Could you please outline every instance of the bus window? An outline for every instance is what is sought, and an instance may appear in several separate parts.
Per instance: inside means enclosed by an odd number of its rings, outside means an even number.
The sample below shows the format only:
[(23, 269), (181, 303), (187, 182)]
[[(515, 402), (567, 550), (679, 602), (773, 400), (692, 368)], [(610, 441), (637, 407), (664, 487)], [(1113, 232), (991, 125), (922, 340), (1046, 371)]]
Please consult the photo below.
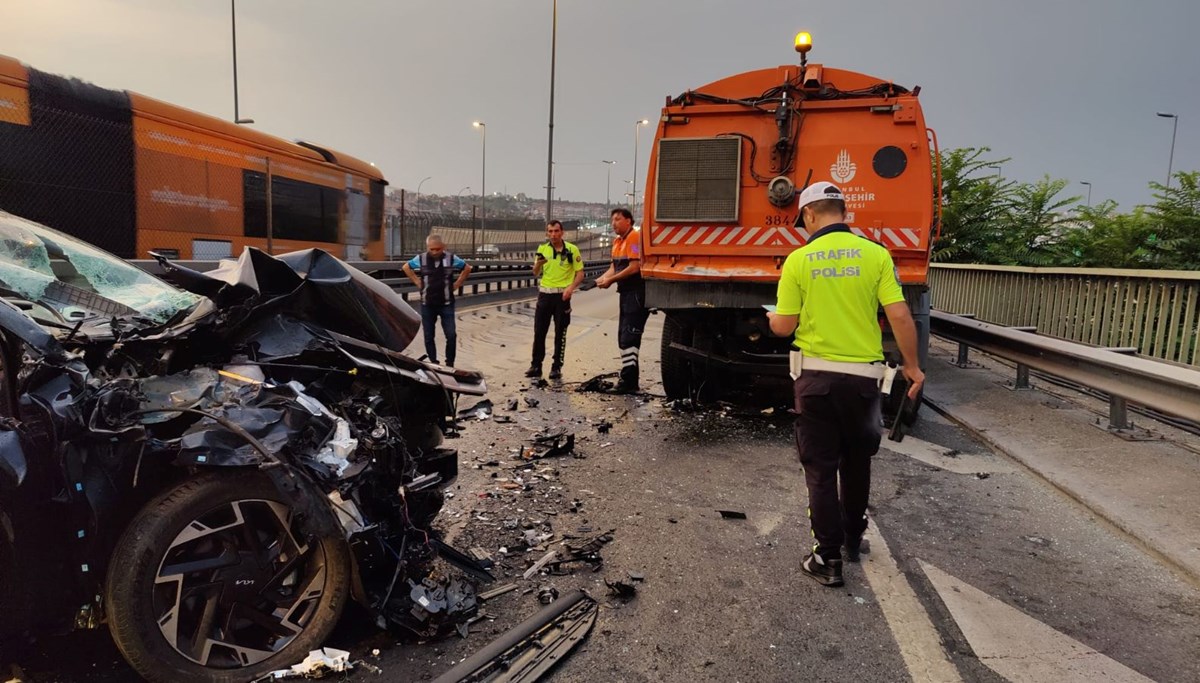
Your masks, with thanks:
[[(279, 176), (272, 176), (271, 182), (273, 238), (315, 242), (337, 243), (340, 239), (338, 233), (340, 192), (335, 189)], [(248, 237), (266, 237), (265, 174), (248, 170), (243, 172), (244, 235)]]

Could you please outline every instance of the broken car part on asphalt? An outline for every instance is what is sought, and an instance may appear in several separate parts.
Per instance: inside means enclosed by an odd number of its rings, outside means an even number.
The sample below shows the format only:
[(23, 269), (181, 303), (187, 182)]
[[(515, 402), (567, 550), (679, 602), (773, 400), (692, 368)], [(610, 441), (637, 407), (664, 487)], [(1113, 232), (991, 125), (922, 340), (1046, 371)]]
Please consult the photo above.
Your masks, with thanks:
[(435, 683), (531, 683), (546, 674), (585, 639), (595, 624), (598, 608), (597, 602), (581, 590), (574, 590), (539, 611), (436, 679)]
[(252, 249), (204, 274), (160, 259), (170, 284), (71, 237), (0, 211), (0, 604), (5, 605), (0, 637), (28, 630), (108, 623), (118, 647), (143, 677), (160, 681), (248, 680), (295, 663), (322, 644), (351, 595), (379, 620), (425, 634), (451, 631), (474, 614), (474, 587), (445, 573), (433, 560), (439, 556), (484, 581), (487, 571), (441, 543), (431, 525), (443, 505), (443, 489), (458, 476), (458, 453), (441, 445), (458, 394), (481, 395), (487, 390), (480, 374), (427, 364), (402, 354), (420, 327), (418, 315), (390, 288), (319, 249), (274, 256)]

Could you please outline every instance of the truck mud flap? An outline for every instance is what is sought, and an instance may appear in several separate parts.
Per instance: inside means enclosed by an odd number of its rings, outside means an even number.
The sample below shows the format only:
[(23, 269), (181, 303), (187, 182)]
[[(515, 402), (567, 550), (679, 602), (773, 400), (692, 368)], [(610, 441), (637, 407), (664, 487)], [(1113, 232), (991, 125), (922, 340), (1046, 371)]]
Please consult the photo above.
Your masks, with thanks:
[(587, 637), (596, 622), (598, 614), (598, 603), (582, 590), (575, 590), (560, 598), (504, 634), (436, 679), (434, 683), (531, 683), (538, 680), (560, 662)]

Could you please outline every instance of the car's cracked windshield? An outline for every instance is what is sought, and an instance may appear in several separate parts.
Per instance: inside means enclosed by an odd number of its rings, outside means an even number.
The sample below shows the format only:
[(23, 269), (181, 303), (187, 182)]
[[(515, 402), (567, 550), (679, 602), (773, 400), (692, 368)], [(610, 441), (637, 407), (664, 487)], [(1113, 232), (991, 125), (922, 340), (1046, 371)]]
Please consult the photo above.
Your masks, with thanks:
[(180, 312), (192, 309), (203, 297), (177, 289), (112, 255), (65, 235), (0, 211), (0, 289), (6, 295), (36, 303), (69, 321), (96, 317), (140, 317), (155, 323), (164, 323)]

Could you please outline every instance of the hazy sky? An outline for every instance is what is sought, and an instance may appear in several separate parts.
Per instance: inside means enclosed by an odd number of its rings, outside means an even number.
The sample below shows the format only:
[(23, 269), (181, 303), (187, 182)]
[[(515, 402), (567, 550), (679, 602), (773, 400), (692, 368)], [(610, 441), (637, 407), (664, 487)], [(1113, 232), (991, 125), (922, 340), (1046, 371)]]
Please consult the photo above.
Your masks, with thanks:
[[(1045, 174), (1093, 184), (1093, 202), (1112, 197), (1127, 206), (1149, 200), (1148, 180), (1165, 181), (1172, 121), (1155, 117), (1156, 110), (1181, 114), (1174, 163), (1176, 171), (1200, 169), (1200, 58), (1193, 47), (1200, 22), (1200, 0), (822, 0), (559, 0), (555, 145), (558, 197), (605, 201), (605, 158), (619, 161), (612, 171), (612, 197), (619, 202), (633, 164), (635, 120), (656, 117), (666, 97), (737, 72), (797, 62), (791, 43), (797, 29), (814, 33), (811, 61), (867, 73), (910, 86), (920, 84), (926, 117), (945, 147), (988, 145), (998, 157), (1013, 157), (1003, 175), (1029, 181)], [(480, 191), (480, 137), (471, 120), (487, 121), (488, 190), (544, 196), (552, 0), (237, 0), (240, 112), (262, 130), (285, 138), (310, 140), (378, 164), (394, 187), (414, 188), (428, 175), (422, 191), (454, 196), (464, 185)], [(225, 0), (0, 0), (0, 52), (43, 70), (80, 77), (102, 86), (131, 90), (222, 117), (233, 117), (229, 2)], [(653, 134), (641, 133), (639, 187)]]

